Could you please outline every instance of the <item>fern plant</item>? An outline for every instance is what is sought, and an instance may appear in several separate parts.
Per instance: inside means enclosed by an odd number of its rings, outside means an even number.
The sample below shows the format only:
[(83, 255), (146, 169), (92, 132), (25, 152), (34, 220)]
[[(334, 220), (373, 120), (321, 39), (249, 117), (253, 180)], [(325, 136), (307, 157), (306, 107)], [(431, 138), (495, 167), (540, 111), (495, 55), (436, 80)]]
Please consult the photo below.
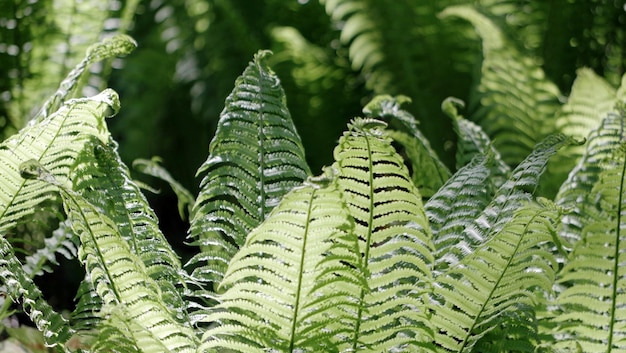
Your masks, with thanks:
[[(89, 49), (86, 58), (68, 77), (35, 120), (0, 145), (0, 229), (4, 235), (31, 218), (46, 202), (62, 206), (60, 228), (48, 239), (49, 249), (77, 259), (86, 272), (68, 321), (49, 304), (33, 279), (53, 256), (43, 250), (31, 253), (24, 261), (8, 238), (0, 237), (2, 317), (21, 309), (41, 332), (46, 344), (57, 351), (132, 352), (447, 352), (621, 351), (624, 327), (621, 261), (622, 198), (625, 173), (624, 126), (626, 111), (622, 88), (587, 102), (574, 90), (555, 126), (566, 130), (581, 120), (576, 112), (592, 112), (582, 132), (588, 145), (559, 131), (548, 135), (543, 126), (527, 126), (533, 117), (511, 113), (513, 128), (533, 136), (515, 145), (493, 142), (481, 127), (460, 116), (458, 99), (444, 100), (442, 107), (459, 137), (456, 170), (448, 170), (419, 128), (415, 117), (401, 106), (408, 101), (401, 96), (378, 95), (363, 110), (365, 117), (353, 118), (335, 148), (332, 162), (316, 177), (310, 170), (279, 80), (268, 64), (271, 52), (260, 50), (237, 80), (224, 108), (206, 160), (197, 173), (203, 177), (196, 198), (154, 161), (138, 160), (140, 170), (168, 181), (180, 196), (179, 211), (190, 218), (189, 241), (198, 253), (183, 265), (159, 228), (158, 219), (120, 157), (106, 121), (120, 109), (119, 95), (110, 88), (88, 98), (72, 98), (86, 64), (104, 56), (125, 54), (135, 45), (129, 37), (119, 36)], [(468, 7), (450, 7), (441, 16), (467, 18), (484, 38), (482, 99), (471, 103), (489, 119), (507, 112), (499, 103), (504, 95), (499, 88), (506, 79), (494, 72), (499, 57), (515, 58), (519, 52), (505, 48), (501, 31), (478, 11)], [(580, 157), (552, 201), (537, 195), (550, 160), (569, 147)], [(559, 108), (555, 88), (538, 73), (527, 88), (535, 101)], [(331, 12), (362, 16), (356, 2), (328, 2)], [(511, 90), (515, 102), (528, 103), (526, 93)], [(513, 72), (537, 72), (527, 60)], [(586, 89), (609, 88), (600, 80), (591, 80)]]

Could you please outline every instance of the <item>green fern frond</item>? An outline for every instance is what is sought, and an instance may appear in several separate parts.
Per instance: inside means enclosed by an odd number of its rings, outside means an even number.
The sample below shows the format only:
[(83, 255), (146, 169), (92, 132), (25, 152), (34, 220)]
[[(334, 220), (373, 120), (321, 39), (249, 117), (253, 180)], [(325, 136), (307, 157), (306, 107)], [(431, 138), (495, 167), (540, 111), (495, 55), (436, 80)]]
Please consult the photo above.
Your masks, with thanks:
[(91, 139), (77, 158), (70, 171), (72, 177), (73, 189), (115, 223), (120, 236), (130, 245), (130, 250), (141, 259), (145, 266), (146, 273), (158, 284), (165, 303), (169, 306), (172, 312), (181, 323), (190, 321), (185, 315), (184, 306), (181, 291), (174, 286), (180, 283), (184, 283), (180, 261), (177, 255), (173, 250), (158, 227), (157, 218), (138, 186), (131, 180), (128, 169), (122, 162), (117, 152), (117, 144), (112, 140), (107, 144), (103, 144), (99, 139)]
[(20, 164), (32, 159), (36, 160), (47, 167), (54, 176), (61, 182), (67, 182), (69, 169), (89, 137), (94, 136), (104, 141), (108, 141), (109, 133), (105, 126), (104, 119), (119, 110), (119, 97), (113, 90), (105, 90), (101, 94), (88, 98), (74, 99), (67, 102), (56, 112), (47, 118), (26, 127), (17, 134), (2, 142), (0, 148), (0, 231), (4, 232), (8, 229), (13, 227), (19, 219), (35, 211), (34, 206), (50, 198), (50, 193), (55, 189), (51, 186), (22, 179), (19, 168)]
[(161, 291), (157, 282), (148, 276), (149, 272), (139, 256), (133, 253), (130, 245), (120, 236), (121, 232), (117, 225), (98, 208), (81, 195), (68, 188), (67, 183), (59, 181), (36, 160), (29, 160), (20, 166), (21, 175), (30, 182), (49, 185), (56, 188), (60, 193), (67, 216), (80, 239), (79, 257), (89, 275), (98, 294), (103, 301), (103, 315), (108, 316), (108, 321), (125, 333), (127, 337), (131, 337), (136, 346), (147, 352), (190, 352), (195, 351), (196, 339), (191, 327), (179, 323), (167, 306), (166, 297)]
[(192, 274), (194, 278), (214, 282), (220, 281), (230, 259), (244, 242), (247, 234), (265, 219), (273, 207), (277, 205), (281, 197), (294, 187), (302, 183), (311, 172), (306, 164), (302, 144), (285, 104), (285, 96), (279, 80), (266, 63), (269, 51), (260, 51), (236, 82), (234, 90), (226, 100), (226, 105), (220, 117), (216, 133), (210, 145), (210, 155), (197, 173), (206, 173), (201, 184), (201, 190), (192, 212), (190, 235), (196, 245), (200, 246), (202, 252), (190, 260), (190, 264), (199, 265)]
[(552, 125), (553, 117), (559, 106), (560, 93), (557, 87), (545, 77), (544, 73), (537, 64), (517, 50), (508, 40), (499, 28), (487, 17), (470, 6), (452, 6), (441, 12), (440, 17), (459, 17), (471, 22), (482, 39), (483, 49), (483, 61), (481, 70), (480, 81), (471, 104), (474, 110), (472, 120), (476, 121), (494, 141), (494, 145), (502, 154), (503, 160), (510, 165), (516, 165), (530, 152), (535, 144), (553, 130)]
[(61, 223), (58, 229), (53, 232), (51, 236), (44, 239), (44, 246), (28, 256), (24, 260), (24, 271), (32, 278), (40, 275), (44, 272), (50, 272), (51, 270), (47, 264), (59, 265), (56, 259), (56, 255), (59, 254), (63, 256), (67, 259), (72, 259), (77, 257), (77, 248), (73, 241), (75, 237), (68, 227), (65, 223)]
[(401, 109), (401, 105), (411, 100), (403, 96), (393, 97), (386, 95), (380, 95), (375, 97), (364, 107), (363, 112), (367, 118), (372, 118), (389, 119), (395, 124), (399, 123), (401, 131), (389, 131), (388, 135), (404, 147), (405, 151), (412, 166), (412, 177), (413, 181), (420, 191), (421, 195), (426, 198), (430, 197), (447, 181), (451, 174), (448, 169), (439, 158), (436, 152), (432, 149), (429, 141), (418, 128), (418, 122), (408, 111)]
[(488, 180), (496, 190), (509, 178), (511, 172), (510, 168), (502, 159), (499, 152), (495, 149), (490, 139), (481, 128), (472, 122), (464, 118), (458, 113), (457, 106), (464, 107), (464, 102), (452, 97), (448, 97), (442, 103), (442, 111), (452, 119), (453, 127), (458, 137), (456, 159), (456, 166), (459, 169), (471, 161), (478, 155), (489, 155), (493, 156), (494, 162), (490, 167), (491, 171), (491, 176)]
[(52, 346), (63, 345), (70, 339), (73, 332), (68, 323), (59, 313), (55, 312), (45, 299), (42, 292), (33, 281), (30, 274), (25, 271), (22, 265), (15, 255), (11, 244), (2, 236), (0, 236), (0, 285), (12, 301), (17, 302), (21, 302), (24, 311), (36, 326), (38, 330), (42, 332), (46, 344)]
[(611, 157), (615, 149), (619, 147), (626, 138), (625, 120), (626, 116), (611, 112), (605, 116), (599, 127), (592, 131), (588, 137), (586, 149), (578, 163), (572, 170), (567, 179), (561, 186), (555, 200), (558, 205), (572, 210), (563, 217), (559, 233), (560, 238), (566, 242), (569, 248), (581, 239), (582, 231), (588, 221), (588, 215), (594, 212), (596, 201), (591, 197), (590, 192), (598, 180), (602, 162)]
[[(545, 201), (543, 205), (531, 203), (522, 206), (499, 231), (493, 232), (488, 236), (489, 240), (444, 273), (436, 278), (433, 298), (433, 325), (438, 328), (435, 332), (435, 342), (447, 352), (470, 352), (493, 328), (513, 328), (513, 331), (504, 330), (504, 336), (497, 338), (506, 350), (533, 352), (533, 341), (536, 337), (536, 324), (533, 319), (532, 308), (536, 303), (535, 290), (550, 290), (553, 281), (556, 263), (552, 255), (541, 248), (543, 244), (551, 241), (551, 233), (558, 216), (554, 206)], [(485, 353), (489, 350), (478, 350)]]
[(359, 250), (370, 291), (360, 289), (358, 309), (355, 313), (356, 326), (349, 331), (348, 341), (341, 349), (378, 352), (396, 349), (404, 351), (411, 351), (428, 345), (432, 338), (423, 295), (430, 290), (431, 268), (433, 261), (430, 229), (418, 191), (412, 182), (402, 159), (391, 145), (391, 141), (383, 128), (386, 124), (373, 119), (354, 119), (344, 134), (335, 150), (335, 167), (338, 171), (339, 178), (338, 182), (355, 223), (355, 232), (359, 239)]
[(100, 313), (103, 304), (102, 300), (94, 288), (93, 283), (88, 272), (80, 285), (75, 296), (76, 304), (75, 310), (71, 313), (70, 320), (72, 327), (78, 331), (86, 332), (90, 330), (96, 330), (104, 318)]
[(160, 179), (168, 183), (178, 198), (178, 209), (181, 219), (186, 220), (186, 214), (191, 215), (193, 205), (195, 204), (195, 199), (191, 193), (186, 188), (173, 178), (167, 170), (160, 165), (161, 160), (157, 157), (153, 157), (151, 160), (139, 159), (134, 160), (132, 165), (134, 169), (140, 172)]
[(626, 154), (623, 142), (620, 149), (608, 162), (603, 163), (606, 170), (602, 171), (591, 192), (590, 199), (595, 200), (598, 206), (597, 210), (585, 209), (588, 216), (582, 230), (581, 239), (577, 244), (556, 282), (565, 287), (556, 300), (558, 313), (553, 320), (557, 325), (553, 332), (556, 347), (573, 349), (577, 344), (582, 347), (582, 351), (591, 353), (598, 352), (620, 351), (626, 349), (623, 338), (626, 333), (626, 313), (623, 309), (625, 281), (622, 267), (626, 247), (626, 243), (623, 232), (624, 228), (623, 213), (626, 208)]
[(487, 180), (491, 177), (489, 165), (493, 163), (493, 157), (477, 155), (472, 161), (454, 174), (425, 204), (425, 210), (430, 222), (435, 250), (435, 269), (440, 271), (446, 268), (448, 264), (455, 264), (464, 255), (456, 253), (460, 250), (466, 253), (471, 252), (473, 240), (463, 238), (468, 234), (462, 231), (471, 226), (488, 204), (492, 197), (492, 192), (485, 187)]
[(220, 296), (220, 303), (205, 320), (218, 323), (204, 333), (201, 350), (206, 351), (221, 347), (236, 352), (265, 352), (269, 349), (276, 352), (337, 352), (335, 344), (347, 333), (343, 324), (354, 319), (348, 314), (356, 309), (354, 294), (361, 288), (367, 291), (367, 285), (361, 276), (357, 240), (353, 232), (353, 224), (330, 169), (321, 177), (311, 178), (304, 185), (289, 192), (261, 225), (251, 232), (242, 248), (233, 258), (221, 284), (228, 289)]
[(522, 204), (531, 200), (531, 196), (538, 187), (540, 178), (545, 170), (548, 160), (560, 149), (565, 146), (578, 144), (582, 143), (562, 134), (555, 134), (547, 137), (537, 144), (532, 152), (513, 171), (511, 176), (496, 193), (492, 201), (482, 214), (476, 221), (476, 226), (483, 231), (477, 232), (484, 234), (490, 229), (498, 230), (502, 223), (507, 222), (514, 213)]

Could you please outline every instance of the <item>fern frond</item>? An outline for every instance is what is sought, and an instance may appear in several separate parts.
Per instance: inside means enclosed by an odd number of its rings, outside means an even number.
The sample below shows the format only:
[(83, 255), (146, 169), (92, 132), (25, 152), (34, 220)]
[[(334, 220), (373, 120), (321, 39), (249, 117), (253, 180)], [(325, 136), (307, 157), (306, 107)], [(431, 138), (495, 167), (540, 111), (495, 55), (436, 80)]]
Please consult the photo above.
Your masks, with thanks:
[(103, 301), (104, 313), (115, 326), (131, 338), (136, 346), (147, 352), (155, 351), (190, 352), (195, 351), (196, 339), (191, 327), (179, 323), (173, 315), (157, 282), (149, 277), (146, 267), (139, 257), (133, 253), (130, 245), (120, 236), (121, 232), (117, 225), (99, 209), (82, 196), (67, 187), (68, 182), (62, 183), (58, 180), (37, 161), (31, 159), (20, 166), (21, 175), (32, 183), (47, 184), (56, 188), (60, 193), (67, 216), (80, 239), (79, 257), (89, 274), (97, 293)]
[(112, 140), (107, 144), (103, 144), (99, 139), (91, 139), (86, 143), (85, 147), (76, 160), (70, 171), (74, 191), (80, 194), (92, 205), (114, 222), (121, 238), (129, 244), (131, 252), (138, 256), (145, 266), (146, 274), (157, 283), (164, 301), (180, 322), (188, 322), (185, 313), (181, 291), (174, 286), (180, 283), (184, 283), (180, 261), (177, 255), (173, 250), (158, 227), (157, 218), (138, 186), (130, 178), (128, 169), (122, 162), (117, 152), (117, 144)]
[(455, 253), (460, 250), (470, 252), (472, 240), (463, 238), (468, 235), (462, 231), (471, 226), (488, 204), (492, 197), (492, 192), (486, 187), (487, 181), (491, 176), (489, 166), (493, 161), (493, 157), (476, 155), (472, 161), (454, 174), (426, 203), (424, 207), (430, 222), (435, 250), (435, 269), (442, 270), (449, 264), (456, 263), (464, 255)]
[(483, 59), (479, 84), (471, 104), (474, 110), (472, 120), (476, 121), (494, 141), (494, 145), (502, 154), (503, 160), (510, 165), (516, 165), (530, 152), (535, 144), (553, 130), (551, 124), (553, 116), (558, 109), (560, 92), (556, 86), (546, 78), (544, 73), (539, 66), (511, 45), (501, 30), (487, 17), (470, 6), (452, 6), (441, 12), (440, 17), (457, 17), (470, 21), (482, 39), (483, 49)]
[(596, 201), (591, 197), (590, 192), (598, 180), (602, 162), (612, 156), (614, 150), (619, 147), (626, 138), (626, 116), (611, 112), (606, 115), (599, 126), (589, 134), (586, 148), (580, 160), (570, 173), (567, 179), (561, 186), (555, 200), (558, 205), (572, 210), (563, 217), (559, 233), (560, 238), (566, 242), (569, 248), (581, 239), (583, 227), (588, 223), (588, 215), (594, 212)]
[(50, 270), (48, 264), (58, 265), (56, 258), (56, 254), (61, 254), (67, 259), (72, 259), (77, 257), (77, 248), (73, 241), (75, 237), (68, 227), (65, 223), (61, 223), (59, 227), (54, 231), (53, 231), (51, 236), (44, 239), (44, 243), (45, 245), (34, 253), (29, 255), (25, 258), (23, 267), (25, 272), (32, 278), (41, 275), (44, 271), (49, 272)]
[(195, 204), (195, 199), (191, 193), (186, 188), (173, 178), (167, 170), (159, 164), (161, 159), (154, 157), (151, 160), (139, 159), (134, 160), (132, 165), (134, 169), (146, 174), (160, 179), (168, 183), (178, 198), (178, 209), (181, 219), (186, 220), (186, 214), (191, 215), (193, 205)]
[(392, 123), (400, 125), (402, 131), (389, 131), (388, 135), (404, 147), (405, 151), (412, 166), (412, 179), (423, 197), (429, 198), (447, 181), (451, 174), (448, 169), (439, 158), (436, 152), (432, 149), (429, 141), (418, 128), (418, 122), (408, 111), (401, 109), (401, 104), (411, 100), (406, 97), (392, 97), (388, 95), (380, 95), (375, 97), (364, 107), (363, 112), (368, 118), (392, 119)]
[(606, 170), (602, 171), (591, 192), (590, 199), (597, 201), (598, 210), (585, 209), (588, 216), (582, 230), (581, 239), (570, 256), (569, 261), (560, 273), (557, 282), (565, 287), (556, 300), (558, 313), (553, 320), (557, 325), (553, 332), (555, 340), (555, 347), (563, 349), (573, 349), (579, 344), (583, 351), (591, 353), (598, 352), (618, 351), (626, 349), (623, 338), (626, 334), (626, 313), (624, 309), (624, 289), (626, 285), (622, 265), (625, 261), (626, 247), (623, 216), (626, 208), (626, 150), (622, 141), (621, 147), (605, 166)]
[(431, 233), (418, 190), (411, 181), (402, 159), (391, 145), (391, 140), (383, 129), (386, 124), (375, 119), (355, 119), (341, 138), (335, 150), (335, 167), (339, 172), (339, 186), (343, 193), (350, 212), (355, 221), (355, 232), (358, 237), (362, 263), (370, 291), (360, 289), (358, 307), (354, 314), (356, 326), (351, 329), (347, 341), (342, 350), (365, 350), (375, 352), (397, 349), (404, 351), (412, 351), (428, 345), (432, 337), (423, 299), (424, 293), (430, 291), (432, 255)]
[(556, 208), (546, 201), (545, 205), (530, 203), (518, 209), (513, 216), (500, 230), (489, 235), (489, 240), (444, 273), (436, 278), (433, 299), (433, 325), (439, 329), (435, 331), (435, 342), (447, 352), (471, 352), (475, 345), (494, 328), (512, 328), (513, 331), (504, 330), (504, 337), (497, 337), (506, 352), (510, 350), (532, 352), (536, 331), (532, 310), (536, 302), (534, 292), (538, 290), (550, 290), (553, 281), (556, 263), (551, 253), (541, 249), (541, 245), (552, 240), (550, 234), (557, 219)]
[(266, 51), (260, 51), (236, 82), (234, 90), (226, 100), (226, 105), (220, 117), (216, 133), (210, 145), (210, 155), (197, 173), (206, 173), (201, 183), (201, 190), (192, 212), (190, 236), (201, 249), (201, 253), (190, 260), (190, 264), (199, 265), (192, 274), (193, 278), (219, 283), (230, 259), (244, 242), (247, 234), (264, 220), (283, 195), (306, 179), (310, 172), (305, 160), (302, 144), (285, 105), (285, 95), (278, 79), (267, 65), (266, 60), (270, 53)]
[(33, 281), (30, 274), (25, 271), (20, 262), (15, 255), (11, 244), (2, 236), (0, 236), (0, 282), (11, 300), (17, 302), (21, 301), (24, 312), (28, 315), (39, 331), (43, 333), (44, 339), (47, 345), (53, 346), (62, 345), (70, 339), (73, 332), (67, 322), (59, 313), (55, 312), (45, 299), (42, 292)]
[(457, 106), (464, 107), (464, 102), (452, 97), (448, 97), (442, 103), (442, 111), (452, 119), (453, 127), (458, 137), (457, 145), (456, 162), (457, 169), (459, 169), (471, 161), (478, 155), (492, 155), (495, 162), (490, 165), (491, 173), (489, 181), (495, 189), (499, 188), (508, 178), (511, 172), (510, 168), (502, 159), (499, 152), (495, 149), (490, 139), (482, 129), (474, 123), (464, 118), (458, 113)]
[(61, 183), (68, 180), (67, 173), (89, 136), (94, 136), (104, 141), (108, 141), (109, 133), (105, 127), (104, 118), (119, 110), (119, 97), (113, 90), (105, 90), (100, 94), (90, 98), (72, 99), (65, 104), (59, 110), (47, 118), (26, 127), (17, 134), (2, 142), (0, 146), (0, 229), (1, 233), (13, 227), (19, 219), (34, 212), (34, 206), (50, 198), (50, 192), (54, 190), (52, 186), (21, 179), (19, 166), (26, 161), (33, 159), (46, 166), (50, 171)]
[(201, 350), (205, 351), (219, 347), (238, 352), (264, 352), (270, 349), (277, 352), (328, 352), (337, 351), (334, 345), (348, 329), (341, 324), (352, 319), (348, 314), (356, 305), (353, 296), (361, 288), (368, 288), (360, 272), (357, 240), (353, 232), (353, 224), (331, 172), (309, 181), (288, 193), (262, 224), (251, 232), (242, 248), (233, 258), (221, 284), (228, 289), (220, 296), (220, 303), (205, 320), (217, 322), (216, 326), (207, 330), (204, 335)]

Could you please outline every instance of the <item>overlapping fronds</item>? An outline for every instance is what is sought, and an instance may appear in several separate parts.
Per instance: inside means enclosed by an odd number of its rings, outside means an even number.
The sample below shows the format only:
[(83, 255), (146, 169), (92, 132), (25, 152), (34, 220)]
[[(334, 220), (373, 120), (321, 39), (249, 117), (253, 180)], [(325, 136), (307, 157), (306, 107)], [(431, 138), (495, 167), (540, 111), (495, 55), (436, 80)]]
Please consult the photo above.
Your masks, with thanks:
[(59, 313), (55, 312), (45, 299), (43, 294), (33, 281), (30, 274), (25, 271), (22, 265), (15, 255), (11, 244), (2, 236), (0, 236), (0, 285), (6, 293), (10, 299), (16, 302), (20, 302), (25, 313), (29, 316), (31, 320), (42, 333), (46, 344), (51, 346), (62, 345), (69, 340), (73, 332), (68, 323)]
[(201, 183), (201, 189), (192, 213), (190, 236), (202, 251), (189, 262), (198, 266), (192, 276), (206, 281), (219, 282), (231, 257), (244, 242), (247, 234), (265, 219), (273, 207), (277, 205), (281, 197), (304, 180), (310, 172), (305, 160), (303, 148), (285, 104), (284, 92), (277, 77), (267, 65), (266, 60), (270, 52), (260, 51), (236, 82), (234, 90), (228, 97), (218, 125), (217, 131), (210, 145), (210, 156), (197, 172), (206, 173)]
[[(536, 325), (533, 312), (536, 296), (535, 291), (549, 290), (552, 285), (556, 268), (556, 262), (550, 253), (542, 249), (542, 244), (550, 242), (555, 222), (558, 218), (556, 208), (547, 201), (543, 204), (529, 203), (519, 208), (500, 230), (489, 235), (489, 240), (444, 273), (436, 278), (432, 306), (434, 313), (431, 321), (436, 328), (435, 341), (445, 352), (502, 351), (533, 352), (533, 344), (536, 337)], [(497, 343), (502, 350), (495, 350), (497, 346), (489, 346), (486, 335), (495, 329), (500, 329)]]
[(115, 223), (120, 237), (129, 244), (131, 252), (138, 256), (145, 266), (148, 276), (157, 283), (162, 296), (174, 315), (182, 322), (190, 321), (185, 316), (183, 300), (181, 294), (176, 285), (184, 282), (180, 261), (159, 229), (156, 216), (138, 187), (130, 178), (128, 169), (121, 161), (117, 152), (117, 144), (112, 140), (105, 144), (96, 139), (90, 139), (78, 157), (70, 172), (73, 184), (72, 189), (80, 194), (91, 204)]
[(626, 207), (626, 154), (623, 142), (621, 146), (611, 158), (602, 165), (607, 169), (601, 172), (591, 192), (590, 199), (596, 201), (597, 209), (585, 208), (586, 216), (579, 240), (569, 258), (568, 262), (558, 276), (557, 283), (565, 287), (556, 300), (555, 314), (553, 320), (556, 325), (553, 331), (555, 348), (575, 350), (578, 346), (584, 352), (616, 352), (626, 349), (624, 338), (626, 334), (626, 312), (624, 308), (624, 302), (626, 283), (623, 266), (626, 254), (626, 241), (624, 233), (624, 211)]
[(557, 87), (545, 77), (544, 73), (534, 61), (519, 51), (490, 19), (470, 6), (452, 6), (441, 13), (442, 17), (459, 17), (471, 22), (482, 39), (483, 51), (483, 60), (479, 78), (480, 82), (470, 105), (473, 110), (472, 119), (477, 122), (494, 141), (494, 145), (502, 154), (503, 160), (510, 165), (516, 165), (532, 150), (534, 145), (553, 130), (553, 118), (559, 106), (560, 93)]
[(368, 118), (377, 118), (390, 120), (394, 125), (398, 125), (400, 131), (389, 131), (388, 135), (403, 146), (406, 154), (412, 166), (412, 178), (414, 183), (418, 188), (422, 196), (427, 198), (431, 196), (447, 181), (451, 174), (447, 167), (445, 166), (431, 147), (430, 143), (418, 128), (418, 122), (408, 111), (401, 109), (401, 104), (411, 100), (406, 97), (400, 96), (396, 97), (392, 97), (388, 95), (380, 95), (375, 97), (364, 107), (363, 112)]
[(79, 257), (92, 281), (93, 285), (103, 302), (102, 315), (107, 317), (107, 323), (115, 327), (127, 336), (110, 337), (106, 344), (113, 352), (122, 349), (119, 345), (130, 337), (133, 345), (147, 351), (193, 352), (197, 346), (194, 333), (188, 323), (182, 324), (177, 321), (167, 304), (166, 297), (155, 280), (149, 277), (149, 272), (139, 256), (133, 253), (130, 245), (120, 236), (122, 232), (118, 226), (98, 208), (81, 195), (68, 188), (68, 182), (58, 180), (36, 160), (29, 160), (20, 165), (21, 175), (30, 183), (44, 184), (57, 189), (60, 193), (67, 216), (80, 239)]
[(590, 192), (598, 180), (602, 164), (605, 160), (611, 157), (614, 152), (626, 139), (626, 115), (615, 112), (610, 112), (603, 119), (600, 125), (589, 134), (585, 151), (577, 164), (570, 173), (567, 179), (561, 186), (555, 200), (557, 204), (572, 210), (562, 218), (562, 226), (559, 230), (559, 235), (569, 247), (573, 246), (582, 236), (583, 229), (588, 222), (588, 215), (596, 212), (596, 201), (592, 197)]
[(347, 342), (339, 350), (380, 352), (396, 349), (407, 352), (421, 349), (430, 342), (432, 335), (427, 322), (427, 313), (423, 299), (426, 292), (430, 291), (432, 256), (431, 234), (419, 193), (411, 181), (402, 159), (395, 151), (383, 127), (387, 124), (373, 119), (355, 119), (344, 134), (335, 150), (335, 167), (338, 171), (340, 188), (343, 193), (350, 212), (355, 221), (355, 232), (359, 240), (359, 251), (370, 291), (360, 290), (355, 319), (356, 326), (348, 328)]
[(67, 173), (89, 137), (94, 136), (104, 141), (108, 141), (109, 133), (104, 124), (104, 118), (119, 110), (119, 98), (113, 90), (105, 90), (100, 94), (90, 98), (73, 99), (68, 101), (56, 112), (47, 118), (25, 128), (17, 135), (12, 136), (0, 145), (0, 230), (4, 231), (14, 226), (19, 219), (35, 211), (34, 206), (48, 198), (53, 187), (49, 185), (27, 181), (20, 177), (19, 167), (21, 163), (33, 159), (47, 166), (50, 172), (61, 182), (66, 182), (68, 178)]
[(486, 156), (476, 155), (471, 162), (456, 172), (425, 204), (425, 210), (430, 222), (435, 250), (435, 269), (442, 270), (448, 264), (456, 263), (464, 254), (471, 251), (473, 243), (472, 239), (465, 239), (466, 234), (463, 229), (469, 228), (489, 203), (493, 195), (487, 187), (487, 180), (491, 177), (489, 165), (493, 163), (493, 159), (491, 155)]
[(310, 179), (305, 186), (299, 187), (288, 193), (264, 222), (251, 232), (242, 248), (233, 258), (221, 284), (229, 288), (220, 297), (220, 303), (205, 320), (217, 322), (216, 327), (206, 330), (201, 351), (220, 347), (239, 352), (265, 352), (270, 348), (276, 352), (337, 352), (336, 345), (354, 327), (352, 313), (357, 310), (358, 289), (368, 290), (362, 274), (356, 236), (353, 232), (353, 224), (337, 186), (332, 170), (328, 169), (325, 175)]

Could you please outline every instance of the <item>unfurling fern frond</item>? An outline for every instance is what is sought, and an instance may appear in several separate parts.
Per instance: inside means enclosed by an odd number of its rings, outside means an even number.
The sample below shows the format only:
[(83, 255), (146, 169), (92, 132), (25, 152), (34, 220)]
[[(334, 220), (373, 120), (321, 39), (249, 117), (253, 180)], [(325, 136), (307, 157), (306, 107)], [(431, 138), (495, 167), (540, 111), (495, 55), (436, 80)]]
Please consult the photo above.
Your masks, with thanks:
[(57, 189), (62, 197), (65, 210), (74, 230), (80, 239), (79, 258), (84, 265), (103, 304), (101, 314), (107, 317), (107, 324), (113, 326), (126, 336), (111, 337), (106, 343), (110, 352), (123, 348), (115, 347), (131, 338), (130, 343), (146, 351), (193, 352), (197, 346), (195, 336), (190, 326), (179, 323), (166, 303), (166, 297), (155, 280), (149, 277), (149, 272), (139, 256), (133, 253), (131, 247), (121, 236), (120, 228), (96, 206), (92, 204), (83, 196), (68, 188), (68, 182), (59, 181), (36, 160), (23, 162), (20, 168), (21, 175), (29, 182), (48, 185)]
[(626, 349), (624, 338), (626, 334), (626, 312), (624, 308), (626, 281), (623, 274), (623, 264), (626, 259), (626, 238), (624, 232), (624, 211), (626, 207), (626, 161), (625, 146), (622, 141), (621, 147), (609, 161), (604, 163), (606, 170), (602, 171), (591, 192), (590, 199), (597, 201), (597, 209), (585, 208), (587, 216), (578, 242), (569, 257), (569, 261), (558, 276), (557, 283), (565, 287), (556, 300), (555, 315), (552, 322), (556, 325), (552, 333), (556, 348), (573, 350), (578, 346), (586, 353), (621, 351)]
[(189, 262), (197, 267), (193, 274), (194, 278), (212, 282), (220, 281), (231, 257), (244, 242), (247, 234), (264, 220), (283, 195), (306, 179), (310, 172), (305, 160), (302, 144), (285, 104), (285, 96), (279, 80), (266, 63), (269, 51), (260, 51), (236, 82), (234, 90), (226, 100), (226, 105), (220, 117), (216, 133), (210, 145), (210, 156), (197, 172), (206, 173), (201, 184), (201, 190), (192, 212), (190, 235), (195, 245), (199, 245), (202, 251)]
[(20, 164), (33, 159), (46, 166), (59, 182), (67, 182), (70, 168), (89, 137), (94, 136), (103, 141), (109, 141), (109, 132), (105, 127), (104, 119), (119, 109), (119, 97), (113, 90), (105, 90), (100, 94), (90, 98), (73, 99), (67, 102), (55, 113), (35, 124), (26, 127), (17, 134), (2, 142), (0, 148), (0, 231), (5, 231), (14, 226), (19, 219), (35, 211), (34, 206), (48, 199), (54, 189), (52, 186), (21, 179), (19, 168)]
[(533, 308), (536, 303), (536, 290), (549, 291), (553, 281), (556, 264), (552, 254), (542, 249), (542, 244), (552, 241), (550, 236), (557, 218), (556, 208), (546, 201), (546, 205), (530, 203), (518, 209), (510, 219), (500, 230), (489, 235), (489, 240), (444, 273), (436, 278), (433, 299), (433, 311), (432, 324), (439, 329), (435, 333), (435, 342), (447, 352), (489, 352), (488, 335), (494, 328), (499, 330), (498, 341), (504, 351), (533, 352), (533, 344), (536, 337), (536, 323), (534, 319)]
[(553, 117), (559, 106), (559, 90), (545, 75), (541, 68), (528, 57), (526, 57), (510, 44), (500, 29), (488, 18), (470, 6), (452, 6), (441, 12), (442, 17), (459, 17), (471, 22), (482, 39), (483, 47), (483, 60), (479, 85), (470, 106), (474, 109), (472, 120), (476, 121), (494, 141), (495, 148), (501, 151), (505, 162), (510, 165), (516, 165), (530, 152), (535, 144), (553, 130), (552, 125)]
[(371, 102), (364, 107), (363, 112), (368, 118), (372, 118), (389, 119), (394, 125), (398, 125), (401, 131), (388, 131), (388, 135), (404, 147), (406, 154), (412, 165), (412, 179), (423, 197), (428, 198), (434, 194), (448, 179), (451, 174), (447, 167), (443, 163), (432, 148), (428, 140), (418, 128), (418, 122), (408, 111), (401, 109), (401, 104), (411, 100), (406, 97), (392, 97), (388, 95), (380, 95), (373, 98)]
[(216, 326), (207, 330), (204, 335), (201, 350), (205, 351), (219, 347), (238, 352), (265, 352), (269, 349), (275, 352), (336, 352), (336, 344), (351, 326), (342, 326), (354, 319), (349, 314), (357, 309), (355, 296), (359, 288), (367, 290), (360, 268), (357, 240), (353, 231), (353, 224), (330, 169), (326, 175), (310, 179), (304, 186), (298, 187), (289, 192), (261, 225), (251, 232), (242, 248), (233, 258), (221, 284), (228, 289), (220, 297), (220, 303), (205, 320), (216, 322)]
[(25, 271), (22, 265), (15, 255), (11, 244), (6, 240), (4, 236), (0, 235), (0, 286), (8, 295), (9, 299), (17, 302), (21, 302), (24, 312), (28, 315), (39, 331), (43, 333), (44, 339), (47, 345), (52, 346), (63, 345), (70, 339), (73, 332), (68, 323), (59, 313), (55, 312), (45, 299), (42, 292), (33, 281), (30, 274)]
[(612, 112), (606, 115), (599, 126), (589, 134), (585, 151), (578, 163), (571, 171), (567, 179), (561, 186), (555, 200), (558, 205), (571, 209), (571, 212), (564, 215), (559, 231), (559, 235), (569, 248), (581, 239), (583, 229), (588, 222), (589, 215), (596, 213), (596, 202), (590, 193), (593, 187), (597, 182), (604, 161), (612, 156), (613, 152), (626, 140), (626, 115)]
[(339, 178), (338, 182), (355, 223), (355, 232), (359, 240), (359, 248), (369, 290), (361, 289), (358, 298), (355, 320), (356, 325), (348, 330), (347, 342), (341, 346), (341, 351), (357, 351), (362, 350), (374, 352), (397, 350), (408, 352), (423, 349), (433, 339), (425, 308), (424, 295), (430, 290), (433, 247), (431, 241), (431, 234), (419, 193), (410, 178), (402, 159), (391, 145), (391, 140), (383, 129), (386, 124), (375, 119), (355, 119), (349, 126), (349, 131), (345, 132), (334, 152)]

